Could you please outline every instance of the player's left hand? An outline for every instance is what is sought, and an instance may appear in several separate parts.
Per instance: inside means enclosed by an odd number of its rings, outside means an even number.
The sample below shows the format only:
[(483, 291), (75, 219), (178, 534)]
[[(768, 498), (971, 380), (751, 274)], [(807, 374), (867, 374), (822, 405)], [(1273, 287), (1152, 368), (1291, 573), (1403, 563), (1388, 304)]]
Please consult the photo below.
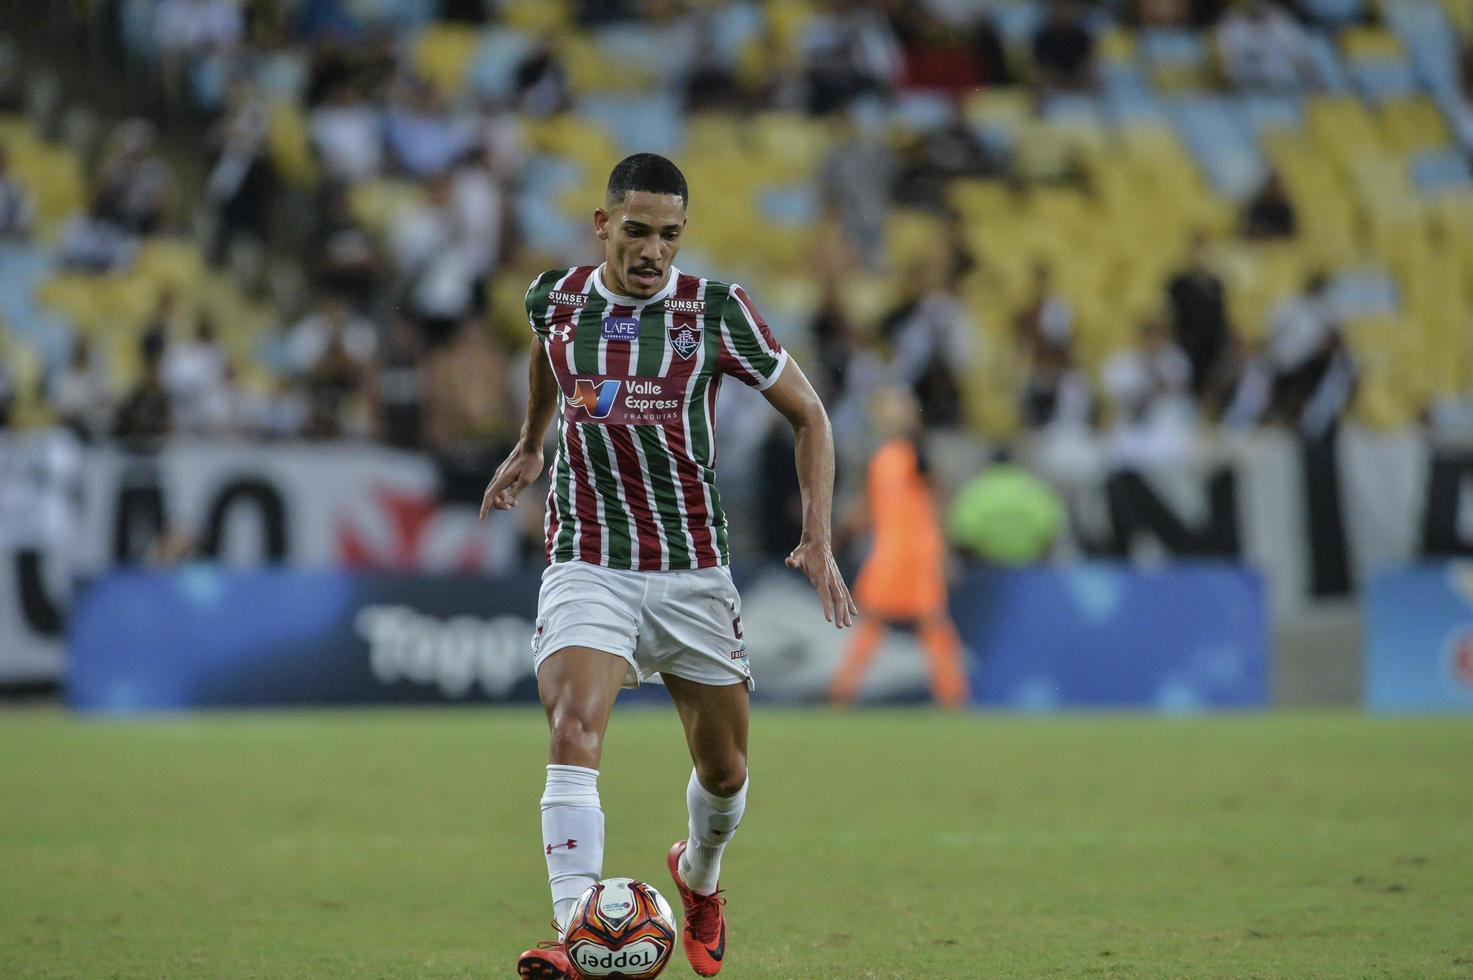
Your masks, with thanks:
[(840, 573), (828, 542), (804, 537), (786, 559), (785, 564), (790, 568), (802, 571), (807, 576), (817, 592), (823, 607), (826, 620), (836, 625), (840, 629), (850, 626), (858, 614), (858, 610)]

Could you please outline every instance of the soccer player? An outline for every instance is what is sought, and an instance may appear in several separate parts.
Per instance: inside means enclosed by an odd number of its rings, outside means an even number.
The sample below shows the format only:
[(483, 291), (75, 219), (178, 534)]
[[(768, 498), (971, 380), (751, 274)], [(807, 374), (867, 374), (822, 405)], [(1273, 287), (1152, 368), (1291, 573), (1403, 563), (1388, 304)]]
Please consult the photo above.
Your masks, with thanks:
[[(929, 659), (934, 700), (946, 708), (959, 710), (967, 701), (967, 686), (960, 642), (948, 614), (945, 572), (946, 552), (925, 457), (917, 440), (920, 415), (916, 400), (908, 390), (889, 386), (876, 392), (871, 406), (874, 428), (885, 441), (870, 461), (865, 498), (868, 522), (872, 524), (874, 545), (860, 572), (854, 589), (864, 616), (836, 672), (829, 692), (835, 704), (852, 704), (858, 696), (865, 673), (891, 623), (914, 623)], [(863, 520), (850, 520), (845, 525), (857, 525)]]
[(684, 905), (683, 949), (698, 975), (713, 976), (725, 961), (726, 931), (718, 882), (723, 851), (741, 821), (746, 801), (748, 710), (752, 678), (741, 628), (739, 597), (728, 571), (728, 529), (715, 481), (715, 400), (723, 376), (759, 389), (792, 426), (803, 505), (803, 535), (785, 563), (804, 572), (817, 590), (826, 618), (842, 629), (858, 614), (832, 555), (830, 521), (834, 466), (832, 436), (826, 413), (802, 371), (777, 342), (742, 287), (683, 273), (673, 265), (687, 221), (688, 189), (680, 169), (663, 157), (643, 152), (621, 161), (610, 174), (604, 204), (593, 212), (593, 231), (604, 247), (604, 263), (546, 272), (527, 292), (526, 308), (536, 341), (530, 372), (530, 399), (518, 444), (489, 482), (480, 512), (510, 508), (543, 470), (543, 434), (555, 415), (559, 426), (545, 517), (546, 555), (533, 646), (538, 688), (550, 728), (549, 764), (541, 803), (544, 850), (559, 938), (519, 956), (519, 977), (577, 977), (563, 939), (576, 898), (601, 877), (605, 827), (597, 785), (603, 740), (618, 691), (660, 675), (677, 707), (694, 765), (686, 790), (690, 834), (671, 848), (666, 861)]

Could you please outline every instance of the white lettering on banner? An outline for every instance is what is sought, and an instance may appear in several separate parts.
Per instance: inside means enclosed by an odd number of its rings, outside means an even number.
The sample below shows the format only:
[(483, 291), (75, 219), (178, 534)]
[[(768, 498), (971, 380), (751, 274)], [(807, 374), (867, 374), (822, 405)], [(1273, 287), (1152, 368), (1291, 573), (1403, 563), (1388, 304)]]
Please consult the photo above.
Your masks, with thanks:
[(368, 642), (370, 666), (375, 677), (386, 685), (402, 681), (435, 686), (449, 698), (464, 698), (477, 681), (488, 696), (504, 697), (521, 681), (534, 675), (528, 642), (533, 625), (524, 618), (508, 615), (486, 620), (471, 616), (458, 616), (448, 619), (422, 614), (407, 606), (366, 606), (355, 615), (354, 630)]

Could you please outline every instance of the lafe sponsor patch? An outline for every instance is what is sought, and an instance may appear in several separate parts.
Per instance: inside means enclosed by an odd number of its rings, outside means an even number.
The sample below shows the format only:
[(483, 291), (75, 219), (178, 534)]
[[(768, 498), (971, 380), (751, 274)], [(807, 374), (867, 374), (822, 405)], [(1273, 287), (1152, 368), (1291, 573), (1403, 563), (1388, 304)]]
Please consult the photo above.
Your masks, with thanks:
[(602, 339), (610, 341), (633, 341), (638, 338), (639, 328), (638, 318), (631, 316), (610, 316), (603, 317), (602, 324)]
[(663, 424), (680, 420), (685, 406), (685, 389), (683, 379), (665, 378), (585, 376), (575, 378), (573, 392), (564, 392), (564, 415), (567, 422), (593, 423), (615, 425)]

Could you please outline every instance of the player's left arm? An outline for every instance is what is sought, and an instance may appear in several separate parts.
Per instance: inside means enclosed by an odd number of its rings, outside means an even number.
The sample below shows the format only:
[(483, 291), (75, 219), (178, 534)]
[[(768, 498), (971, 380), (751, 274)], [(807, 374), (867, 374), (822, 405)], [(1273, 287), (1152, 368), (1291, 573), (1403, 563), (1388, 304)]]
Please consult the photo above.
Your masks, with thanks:
[(802, 535), (799, 543), (786, 560), (788, 567), (803, 571), (814, 586), (822, 603), (826, 619), (841, 629), (851, 625), (859, 613), (834, 559), (831, 523), (832, 503), (835, 471), (835, 453), (831, 426), (825, 410), (811, 384), (797, 364), (789, 358), (774, 382), (761, 390), (765, 398), (792, 426), (795, 438), (795, 458), (802, 500)]

